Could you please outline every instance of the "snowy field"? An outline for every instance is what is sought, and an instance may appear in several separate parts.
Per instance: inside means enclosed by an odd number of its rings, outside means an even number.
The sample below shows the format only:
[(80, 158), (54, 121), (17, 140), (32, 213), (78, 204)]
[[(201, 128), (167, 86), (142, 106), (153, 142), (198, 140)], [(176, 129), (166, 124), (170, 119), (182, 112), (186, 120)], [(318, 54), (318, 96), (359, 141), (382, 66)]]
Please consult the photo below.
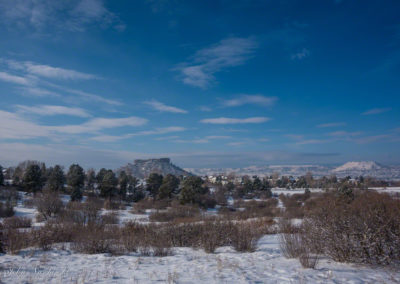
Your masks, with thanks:
[(385, 268), (377, 268), (338, 263), (324, 259), (320, 261), (316, 270), (302, 268), (297, 259), (287, 259), (281, 254), (277, 235), (266, 235), (260, 240), (257, 251), (253, 253), (238, 253), (229, 247), (223, 247), (218, 249), (215, 254), (207, 254), (200, 250), (194, 250), (190, 248), (175, 248), (172, 256), (164, 257), (141, 257), (134, 254), (121, 256), (110, 256), (105, 254), (89, 255), (73, 253), (67, 249), (61, 249), (44, 252), (28, 249), (21, 251), (19, 255), (4, 255), (0, 256), (1, 280), (6, 283), (399, 283), (400, 272)]
[[(0, 254), (0, 283), (400, 283), (400, 271), (391, 268), (373, 267), (352, 264), (338, 263), (328, 259), (321, 259), (315, 270), (302, 268), (298, 260), (285, 258), (280, 250), (278, 235), (266, 235), (259, 240), (257, 251), (250, 253), (239, 253), (230, 247), (219, 247), (214, 254), (207, 254), (202, 249), (195, 250), (191, 248), (174, 248), (172, 256), (160, 257), (140, 256), (136, 253), (119, 256), (113, 256), (106, 254), (97, 254), (93, 255), (76, 253), (69, 249), (69, 244), (57, 244), (51, 251), (42, 251), (36, 248), (24, 249), (18, 255)], [(123, 210), (116, 210), (121, 224), (131, 220), (147, 223), (149, 214), (135, 214), (131, 212), (132, 207), (128, 206)], [(22, 201), (29, 196), (23, 195), (15, 209), (16, 215), (33, 219), (33, 226), (40, 226), (44, 223), (37, 223), (35, 217), (38, 211), (34, 208), (25, 208)], [(287, 194), (304, 193), (304, 189), (287, 190), (274, 188), (273, 193), (278, 195), (282, 193)], [(379, 191), (392, 192), (400, 192), (400, 188), (387, 189), (375, 188)], [(69, 195), (64, 195), (60, 198), (66, 203), (69, 199)], [(102, 214), (111, 212), (102, 208)], [(313, 193), (321, 189), (312, 190)], [(283, 206), (279, 200), (279, 207)]]

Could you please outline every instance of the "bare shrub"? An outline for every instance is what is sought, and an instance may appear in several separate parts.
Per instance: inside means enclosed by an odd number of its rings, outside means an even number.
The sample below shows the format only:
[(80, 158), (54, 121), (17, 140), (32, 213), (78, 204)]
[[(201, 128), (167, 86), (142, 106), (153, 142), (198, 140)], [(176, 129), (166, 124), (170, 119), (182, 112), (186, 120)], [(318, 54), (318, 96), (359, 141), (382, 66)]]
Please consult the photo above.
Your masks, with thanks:
[(244, 223), (239, 223), (234, 226), (232, 233), (231, 242), (236, 251), (241, 252), (254, 252), (256, 249), (257, 243), (262, 234), (258, 226), (255, 226), (255, 223), (246, 223), (242, 222)]
[(102, 206), (102, 202), (99, 202), (99, 199), (95, 198), (88, 198), (85, 203), (75, 202), (69, 202), (64, 210), (60, 214), (58, 218), (60, 222), (67, 223), (74, 223), (80, 225), (92, 225), (101, 223), (100, 210)]
[(157, 256), (162, 257), (168, 256), (172, 254), (172, 245), (170, 240), (167, 235), (162, 231), (164, 230), (157, 230), (159, 231), (155, 231), (155, 233), (152, 239), (153, 256)]
[(108, 253), (116, 253), (118, 247), (114, 240), (114, 237), (112, 232), (108, 230), (103, 226), (99, 225), (94, 225), (90, 226), (86, 226), (82, 227), (80, 232), (76, 235), (74, 240), (73, 247), (76, 251), (89, 254)]
[(201, 212), (199, 208), (194, 206), (186, 205), (176, 205), (176, 206), (169, 208), (167, 211), (161, 212), (158, 211), (153, 213), (149, 216), (150, 221), (163, 222), (170, 222), (175, 220), (178, 221), (182, 221), (182, 219), (192, 218), (196, 217), (200, 217)]
[(165, 209), (170, 205), (170, 201), (166, 199), (156, 200), (151, 199), (153, 198), (145, 198), (134, 204), (132, 211), (134, 213), (144, 213), (149, 209), (153, 209), (158, 210)]
[(20, 197), (18, 191), (14, 188), (10, 188), (8, 189), (3, 187), (0, 191), (0, 200), (4, 201), (8, 201), (14, 204), (20, 199)]
[(56, 215), (60, 213), (63, 207), (63, 204), (59, 197), (59, 194), (56, 192), (48, 190), (45, 190), (35, 198), (34, 202), (36, 205), (39, 212), (45, 220)]
[(319, 256), (316, 254), (311, 253), (306, 247), (305, 250), (300, 254), (299, 259), (301, 265), (305, 268), (310, 268), (315, 269), (316, 266), (319, 260)]
[(14, 216), (12, 217), (6, 218), (3, 220), (3, 224), (5, 229), (12, 229), (23, 228), (27, 228), (31, 227), (32, 221), (30, 218)]
[(386, 194), (365, 191), (353, 193), (351, 198), (340, 193), (336, 194), (329, 193), (319, 198), (316, 202), (316, 206), (309, 211), (306, 216), (304, 222), (304, 233), (307, 240), (315, 245), (316, 249), (322, 252), (337, 261), (344, 262), (352, 262), (378, 264), (389, 264), (400, 259), (400, 201)]
[(279, 197), (283, 204), (285, 208), (284, 210), (284, 214), (283, 214), (285, 218), (303, 218), (304, 216), (304, 203), (307, 199), (309, 195), (303, 194), (299, 194), (287, 195), (281, 194)]
[(35, 199), (33, 198), (27, 198), (23, 200), (23, 203), (24, 207), (28, 208), (32, 208), (35, 207)]
[(280, 248), (284, 256), (288, 258), (298, 258), (301, 264), (305, 268), (315, 268), (317, 264), (319, 259), (319, 255), (315, 245), (307, 238), (305, 228), (303, 225), (301, 227), (292, 225), (290, 219), (281, 219), (279, 225), (280, 230), (279, 240)]
[(222, 211), (218, 213), (226, 218), (244, 220), (252, 218), (267, 217), (273, 217), (279, 215), (280, 209), (276, 207), (278, 203), (277, 199), (272, 199), (260, 201), (255, 200), (247, 201), (239, 200), (235, 202), (235, 206), (236, 210), (233, 211), (229, 209), (222, 210)]
[(300, 256), (302, 251), (302, 243), (300, 234), (296, 232), (297, 233), (291, 233), (285, 232), (287, 233), (280, 233), (279, 238), (280, 248), (283, 254), (286, 258), (296, 258)]
[(73, 241), (76, 234), (81, 231), (82, 227), (78, 225), (74, 224), (67, 224), (69, 223), (63, 224), (55, 221), (53, 222), (48, 222), (43, 226), (38, 229), (31, 231), (32, 243), (37, 246), (43, 250), (49, 250), (54, 243), (71, 242)]
[(116, 212), (110, 212), (101, 216), (101, 220), (102, 224), (107, 225), (119, 224), (119, 220), (118, 213)]
[(107, 210), (121, 210), (125, 209), (125, 205), (120, 201), (122, 200), (106, 199), (104, 202), (104, 208)]
[(29, 247), (30, 243), (30, 237), (28, 232), (21, 231), (17, 229), (9, 229), (3, 231), (3, 238), (2, 242), (5, 250), (8, 253), (15, 254), (19, 252), (22, 249)]
[(0, 217), (12, 217), (15, 213), (14, 208), (11, 202), (12, 201), (7, 201), (4, 203), (0, 201)]
[(133, 222), (129, 222), (125, 224), (125, 226), (121, 229), (120, 234), (120, 236), (122, 245), (127, 252), (135, 252), (138, 250), (140, 239), (140, 233), (141, 227), (142, 226), (137, 223)]

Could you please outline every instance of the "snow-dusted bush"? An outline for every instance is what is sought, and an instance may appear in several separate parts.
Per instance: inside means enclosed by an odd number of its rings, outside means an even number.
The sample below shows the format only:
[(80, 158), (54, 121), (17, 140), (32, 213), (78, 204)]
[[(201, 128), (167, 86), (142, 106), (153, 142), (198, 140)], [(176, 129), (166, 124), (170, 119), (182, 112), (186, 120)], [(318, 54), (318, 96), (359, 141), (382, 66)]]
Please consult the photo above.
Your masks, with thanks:
[(6, 218), (3, 220), (3, 224), (5, 229), (27, 228), (31, 227), (32, 221), (30, 218), (14, 216), (12, 217)]
[(161, 222), (170, 222), (175, 220), (179, 220), (192, 218), (201, 216), (201, 212), (199, 208), (197, 206), (183, 205), (178, 204), (173, 206), (167, 210), (165, 211), (159, 211), (152, 213), (149, 217), (150, 221)]
[(235, 250), (239, 252), (254, 252), (256, 249), (257, 243), (261, 236), (263, 232), (261, 231), (259, 226), (252, 222), (248, 223), (239, 223), (235, 225), (233, 229), (231, 239), (231, 243)]
[(308, 242), (313, 244), (315, 249), (331, 257), (336, 261), (381, 264), (388, 264), (394, 261), (400, 261), (400, 200), (393, 198), (390, 195), (366, 191), (368, 192), (355, 192), (352, 196), (339, 194), (325, 194), (316, 201), (316, 205), (306, 215), (302, 226), (304, 236)]
[(290, 219), (282, 218), (279, 223), (279, 229), (280, 233), (279, 238), (280, 248), (284, 256), (288, 258), (298, 258), (301, 264), (305, 268), (315, 268), (318, 262), (319, 257), (318, 252), (315, 248), (314, 244), (309, 241), (306, 236), (303, 226), (296, 226), (292, 224)]
[(58, 192), (53, 191), (49, 190), (44, 190), (42, 193), (38, 194), (34, 201), (37, 207), (38, 212), (40, 213), (44, 220), (48, 220), (47, 219), (60, 213), (63, 208), (63, 204), (59, 196)]

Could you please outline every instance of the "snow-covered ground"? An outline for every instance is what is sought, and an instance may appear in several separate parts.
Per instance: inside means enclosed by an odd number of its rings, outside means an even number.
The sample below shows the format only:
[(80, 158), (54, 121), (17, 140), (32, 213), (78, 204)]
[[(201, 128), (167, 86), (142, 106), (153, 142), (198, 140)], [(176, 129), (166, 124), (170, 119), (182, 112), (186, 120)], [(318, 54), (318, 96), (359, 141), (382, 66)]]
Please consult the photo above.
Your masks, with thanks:
[[(302, 194), (306, 191), (304, 190), (306, 189), (302, 188), (288, 189), (284, 188), (272, 188), (271, 190), (273, 194), (280, 195), (280, 194), (289, 195), (298, 194)], [(323, 190), (319, 188), (312, 188), (311, 187), (310, 192), (322, 192)]]
[(7, 283), (152, 283), (160, 282), (165, 283), (399, 283), (400, 272), (386, 268), (375, 268), (350, 264), (338, 263), (325, 259), (320, 261), (316, 269), (303, 269), (297, 259), (287, 259), (281, 254), (277, 235), (266, 235), (259, 242), (258, 249), (252, 253), (238, 253), (229, 247), (218, 248), (215, 254), (207, 254), (201, 250), (194, 250), (190, 248), (174, 248), (172, 256), (164, 257), (141, 257), (135, 254), (120, 256), (110, 256), (105, 254), (89, 255), (74, 253), (68, 250), (55, 249), (47, 252), (26, 249), (18, 255), (4, 255), (0, 256), (1, 280)]
[(369, 189), (373, 189), (379, 192), (394, 193), (400, 193), (400, 187), (372, 187)]

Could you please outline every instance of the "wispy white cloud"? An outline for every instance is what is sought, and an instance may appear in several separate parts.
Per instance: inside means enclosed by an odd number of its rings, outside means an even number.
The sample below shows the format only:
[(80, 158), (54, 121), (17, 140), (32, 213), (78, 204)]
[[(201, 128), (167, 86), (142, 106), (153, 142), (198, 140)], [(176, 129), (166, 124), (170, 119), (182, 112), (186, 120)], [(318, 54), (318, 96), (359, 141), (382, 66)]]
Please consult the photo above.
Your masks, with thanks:
[[(17, 61), (8, 59), (0, 58), (0, 63), (7, 65), (10, 71), (24, 73), (24, 76), (19, 76), (4, 72), (0, 72), (0, 80), (24, 86), (19, 88), (20, 93), (24, 95), (30, 95), (40, 97), (48, 96), (49, 97), (60, 97), (62, 93), (67, 93), (78, 96), (82, 99), (87, 101), (104, 103), (109, 105), (118, 106), (122, 105), (122, 103), (114, 99), (105, 98), (99, 95), (67, 87), (51, 82), (45, 79), (76, 80), (82, 80), (97, 79), (101, 78), (95, 75), (74, 70), (33, 63), (29, 61)], [(53, 91), (54, 89), (58, 92)]]
[(92, 137), (91, 140), (93, 140), (101, 142), (113, 142), (138, 136), (157, 135), (172, 133), (177, 132), (181, 132), (186, 130), (186, 128), (182, 127), (174, 126), (170, 126), (172, 127), (156, 128), (152, 130), (141, 131), (136, 133), (131, 133), (120, 135), (100, 135)]
[(335, 137), (349, 137), (347, 138), (358, 136), (362, 134), (362, 132), (360, 131), (353, 132), (343, 131), (337, 131), (333, 132), (327, 134), (330, 136)]
[(210, 140), (215, 139), (228, 139), (232, 138), (231, 136), (219, 135), (215, 135), (213, 136), (207, 136), (204, 138)]
[(207, 106), (201, 106), (199, 107), (200, 111), (207, 112), (213, 111), (211, 110), (213, 109)]
[(183, 114), (188, 113), (186, 110), (179, 108), (171, 106), (169, 106), (165, 104), (153, 99), (154, 100), (143, 102), (146, 104), (152, 107), (152, 108), (162, 112), (178, 113), (182, 113)]
[(60, 88), (69, 93), (77, 95), (85, 100), (93, 102), (98, 102), (107, 104), (115, 106), (120, 106), (124, 104), (122, 102), (113, 99), (103, 98), (105, 97), (95, 94), (94, 94), (79, 90), (67, 88)]
[(75, 134), (88, 133), (93, 133), (103, 129), (119, 127), (132, 126), (141, 126), (147, 123), (148, 119), (132, 116), (131, 117), (119, 118), (95, 118), (81, 124), (75, 125), (54, 126), (48, 127), (50, 130), (61, 133)]
[(5, 0), (0, 0), (0, 18), (8, 27), (32, 29), (36, 31), (46, 31), (51, 29), (64, 30), (68, 30), (76, 32), (84, 32), (89, 25), (96, 25), (102, 28), (112, 27), (119, 31), (124, 30), (125, 26), (118, 16), (113, 13), (106, 8), (103, 0), (80, 0), (62, 1), (44, 0), (40, 1), (32, 0), (15, 0), (11, 1)]
[(326, 128), (337, 127), (344, 126), (347, 124), (344, 122), (334, 122), (332, 123), (326, 123), (317, 125), (318, 128)]
[(199, 139), (195, 139), (187, 140), (179, 139), (173, 140), (173, 142), (178, 143), (182, 143), (199, 144), (204, 144), (209, 143), (209, 140), (208, 139), (200, 138)]
[(215, 80), (214, 74), (221, 71), (226, 68), (242, 65), (250, 58), (258, 46), (257, 42), (252, 38), (244, 38), (233, 37), (225, 39), (210, 47), (199, 50), (195, 54), (190, 60), (181, 64), (174, 69), (179, 70), (181, 77), (182, 83), (196, 87), (207, 88), (211, 82)]
[(21, 113), (27, 113), (45, 116), (60, 115), (67, 115), (81, 117), (90, 117), (90, 114), (85, 110), (81, 108), (68, 107), (64, 106), (52, 105), (27, 106), (22, 105), (16, 105), (17, 111)]
[(55, 79), (70, 80), (85, 80), (94, 79), (99, 78), (92, 74), (80, 72), (75, 70), (61, 68), (59, 67), (54, 67), (47, 65), (38, 64), (30, 62), (25, 62), (24, 64), (26, 72), (38, 76)]
[[(361, 137), (354, 140), (357, 143), (361, 144), (365, 144), (377, 142), (381, 141), (392, 142), (392, 140), (396, 137), (390, 134), (382, 134), (380, 135), (376, 135)], [(396, 138), (399, 139), (399, 137)]]
[(241, 106), (247, 104), (251, 104), (265, 106), (269, 106), (273, 105), (277, 101), (278, 97), (269, 97), (261, 95), (241, 95), (240, 97), (228, 100), (224, 100), (222, 101), (222, 105), (228, 107), (232, 107)]
[(28, 139), (40, 137), (45, 137), (50, 135), (49, 129), (45, 127), (36, 124), (27, 119), (23, 118), (16, 114), (0, 110), (0, 139)]
[(179, 136), (175, 135), (170, 135), (172, 136), (158, 137), (153, 140), (161, 141), (170, 140), (174, 140), (179, 139)]
[(221, 117), (217, 118), (214, 118), (204, 119), (200, 121), (201, 123), (216, 124), (243, 124), (262, 123), (267, 121), (271, 119), (267, 117), (260, 117), (240, 118), (232, 118)]
[(212, 136), (207, 136), (203, 138), (199, 138), (187, 140), (181, 139), (176, 139), (172, 142), (181, 143), (185, 143), (202, 144), (208, 143), (212, 140), (220, 140), (233, 138), (230, 136), (224, 136), (210, 135)]
[(186, 130), (186, 128), (177, 126), (169, 126), (171, 127), (156, 128), (153, 130), (148, 130), (139, 132), (134, 134), (135, 135), (156, 135), (169, 133), (174, 132), (181, 132)]
[(40, 97), (60, 97), (61, 95), (55, 92), (51, 91), (41, 88), (33, 86), (28, 86), (30, 87), (22, 87), (18, 89), (22, 92), (21, 93), (27, 96)]
[(242, 146), (248, 143), (245, 142), (231, 142), (226, 145), (236, 147)]
[(294, 60), (301, 60), (309, 56), (310, 56), (310, 51), (308, 49), (304, 48), (302, 50), (291, 55), (291, 59)]
[(0, 70), (0, 80), (3, 81), (10, 83), (21, 85), (29, 85), (31, 84), (31, 80), (29, 78), (20, 76), (13, 75), (6, 72), (1, 72)]
[(302, 140), (304, 139), (304, 135), (296, 134), (285, 134), (284, 136), (294, 140)]
[(34, 62), (28, 61), (18, 61), (10, 59), (0, 59), (0, 60), (8, 66), (10, 70), (15, 70), (24, 72), (31, 75), (48, 78), (54, 79), (69, 80), (81, 80), (98, 79), (99, 77), (95, 75), (74, 70), (42, 64), (38, 64)]
[(302, 140), (295, 143), (297, 145), (303, 145), (316, 144), (320, 144), (332, 142), (329, 140), (313, 139), (309, 139), (307, 140)]
[(364, 115), (374, 115), (383, 113), (388, 112), (392, 109), (389, 107), (387, 108), (374, 108), (366, 111), (361, 114)]

